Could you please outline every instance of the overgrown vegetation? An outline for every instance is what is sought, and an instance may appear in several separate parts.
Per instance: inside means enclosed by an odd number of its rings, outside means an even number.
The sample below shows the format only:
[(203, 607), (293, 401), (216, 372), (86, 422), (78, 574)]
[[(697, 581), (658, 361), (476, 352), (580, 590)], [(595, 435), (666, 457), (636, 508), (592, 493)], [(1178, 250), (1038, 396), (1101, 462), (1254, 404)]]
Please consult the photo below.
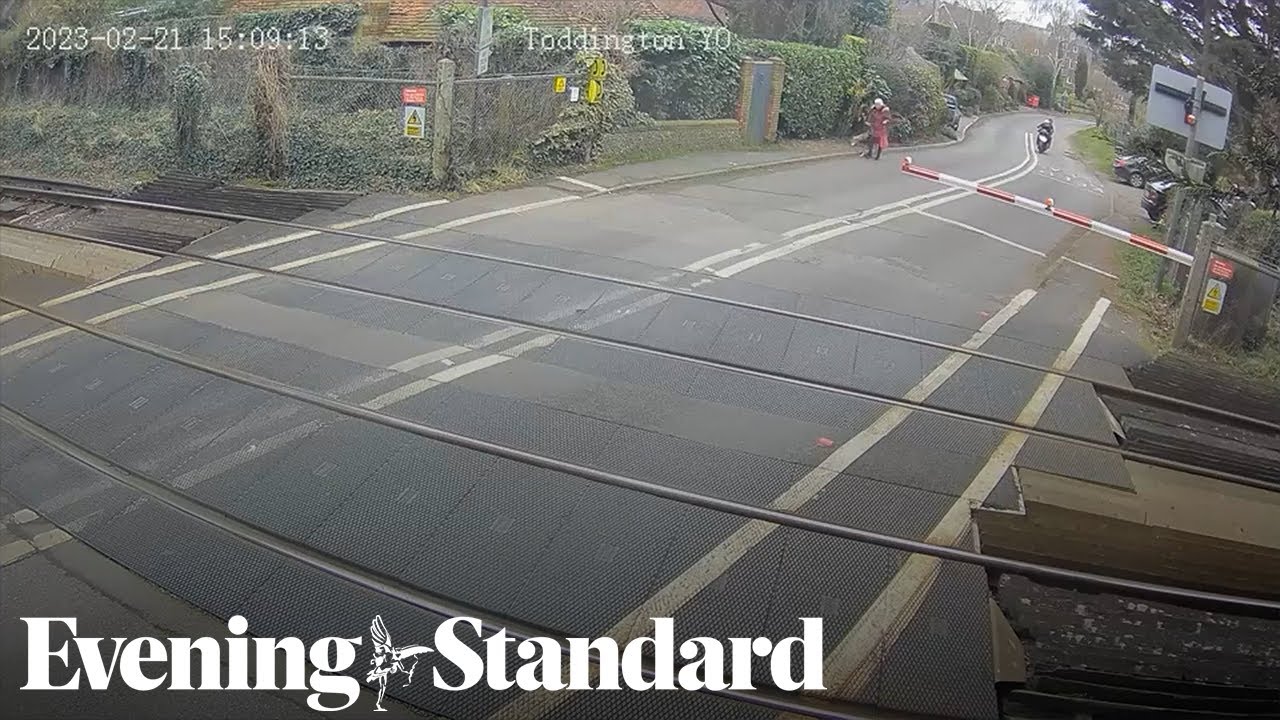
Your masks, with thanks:
[(639, 62), (631, 79), (637, 106), (658, 120), (694, 120), (727, 118), (733, 115), (738, 93), (739, 60), (743, 52), (742, 42), (736, 34), (728, 34), (726, 43), (707, 42), (708, 29), (692, 23), (674, 20), (632, 22), (628, 32), (638, 35), (642, 33), (677, 38), (680, 50), (652, 45), (640, 48), (633, 56)]
[(806, 44), (763, 40), (744, 41), (744, 49), (757, 58), (779, 57), (784, 61), (786, 76), (780, 104), (779, 135), (792, 138), (816, 138), (849, 133), (852, 121), (852, 102), (851, 89), (859, 83), (863, 74), (862, 58), (850, 50), (820, 47)]

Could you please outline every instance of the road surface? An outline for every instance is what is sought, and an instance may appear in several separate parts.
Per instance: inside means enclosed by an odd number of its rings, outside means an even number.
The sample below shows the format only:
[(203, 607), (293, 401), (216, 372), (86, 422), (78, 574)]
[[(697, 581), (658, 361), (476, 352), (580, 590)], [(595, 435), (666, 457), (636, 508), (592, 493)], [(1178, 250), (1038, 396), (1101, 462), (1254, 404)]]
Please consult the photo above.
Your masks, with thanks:
[[(648, 617), (674, 617), (680, 637), (780, 637), (798, 634), (800, 617), (823, 617), (828, 694), (867, 706), (964, 718), (995, 718), (986, 575), (979, 569), (736, 518), (460, 450), (210, 377), (2, 307), (3, 403), (114, 461), (283, 535), (448, 598), (570, 636), (632, 638), (649, 632)], [(967, 516), (973, 503), (1018, 510), (1017, 466), (1119, 486), (1129, 483), (1120, 458), (815, 389), (211, 265), (164, 259), (137, 275), (52, 299), (49, 311), (396, 416), (619, 473), (894, 535), (973, 547)], [(846, 158), (595, 196), (587, 186), (611, 184), (609, 172), (439, 204), (377, 194), (301, 221), (668, 285), (933, 339), (1116, 381), (1139, 352), (1123, 335), (1106, 299), (1111, 241), (1031, 213), (905, 175), (890, 154), (878, 162)], [(306, 276), (751, 366), (1110, 441), (1109, 428), (1089, 385), (905, 342), (698, 300), (417, 248), (243, 223), (198, 241), (189, 250)], [(438, 619), (278, 559), (160, 507), (7, 429), (3, 436), (4, 490), (111, 557), (220, 618), (242, 613), (259, 636), (362, 636), (378, 613), (397, 638), (428, 640)], [(1062, 150), (1076, 123), (1063, 121), (1055, 148), (1037, 157), (1023, 143), (1034, 116), (1015, 114), (980, 123), (963, 144), (914, 152), (914, 162), (1099, 217), (1109, 211), (1106, 190)], [(768, 717), (770, 713), (691, 693), (434, 691), (424, 675), (393, 696), (455, 718)]]

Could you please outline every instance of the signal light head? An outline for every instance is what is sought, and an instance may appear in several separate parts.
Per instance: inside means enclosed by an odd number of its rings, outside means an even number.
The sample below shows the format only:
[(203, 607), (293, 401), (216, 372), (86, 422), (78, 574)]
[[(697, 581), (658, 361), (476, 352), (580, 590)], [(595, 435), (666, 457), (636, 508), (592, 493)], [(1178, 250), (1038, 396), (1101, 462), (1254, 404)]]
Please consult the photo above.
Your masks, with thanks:
[(1188, 113), (1184, 118), (1184, 122), (1188, 125), (1192, 125), (1192, 126), (1196, 124), (1197, 119), (1195, 115)]

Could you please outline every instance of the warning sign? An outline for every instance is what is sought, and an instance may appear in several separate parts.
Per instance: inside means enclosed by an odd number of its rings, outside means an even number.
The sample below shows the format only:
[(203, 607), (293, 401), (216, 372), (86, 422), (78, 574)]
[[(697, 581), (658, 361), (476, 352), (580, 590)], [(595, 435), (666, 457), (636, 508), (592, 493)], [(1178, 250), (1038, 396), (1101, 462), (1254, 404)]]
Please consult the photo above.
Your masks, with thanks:
[(585, 101), (592, 104), (598, 103), (603, 91), (601, 82), (595, 79), (591, 79), (587, 81), (585, 88)]
[(567, 78), (564, 76), (558, 76), (554, 78), (553, 87), (555, 93), (560, 94), (565, 92), (567, 87)]
[(1220, 280), (1211, 278), (1208, 281), (1204, 296), (1202, 300), (1202, 309), (1206, 312), (1215, 315), (1220, 314), (1227, 290), (1227, 284)]
[(1209, 275), (1215, 278), (1219, 278), (1223, 280), (1232, 280), (1234, 273), (1234, 267), (1229, 261), (1218, 258), (1210, 258), (1210, 262), (1208, 268)]
[(402, 87), (401, 92), (402, 105), (408, 105), (425, 106), (426, 102), (427, 87), (418, 86), (416, 87)]
[(569, 92), (569, 101), (575, 103), (579, 101), (580, 92), (580, 88), (577, 86), (572, 86), (568, 88)]
[(405, 105), (403, 109), (403, 135), (406, 137), (420, 139), (424, 138), (425, 106)]

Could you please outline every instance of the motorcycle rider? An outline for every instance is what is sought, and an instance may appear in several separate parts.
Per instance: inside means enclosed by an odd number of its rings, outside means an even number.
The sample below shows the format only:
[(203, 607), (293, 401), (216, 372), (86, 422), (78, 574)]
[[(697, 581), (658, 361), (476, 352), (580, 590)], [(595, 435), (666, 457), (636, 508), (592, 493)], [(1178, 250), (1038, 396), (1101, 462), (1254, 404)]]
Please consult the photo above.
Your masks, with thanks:
[(1053, 122), (1051, 118), (1045, 118), (1037, 127), (1037, 135), (1042, 132), (1046, 135), (1048, 141), (1046, 144), (1046, 150), (1053, 138), (1054, 128)]

